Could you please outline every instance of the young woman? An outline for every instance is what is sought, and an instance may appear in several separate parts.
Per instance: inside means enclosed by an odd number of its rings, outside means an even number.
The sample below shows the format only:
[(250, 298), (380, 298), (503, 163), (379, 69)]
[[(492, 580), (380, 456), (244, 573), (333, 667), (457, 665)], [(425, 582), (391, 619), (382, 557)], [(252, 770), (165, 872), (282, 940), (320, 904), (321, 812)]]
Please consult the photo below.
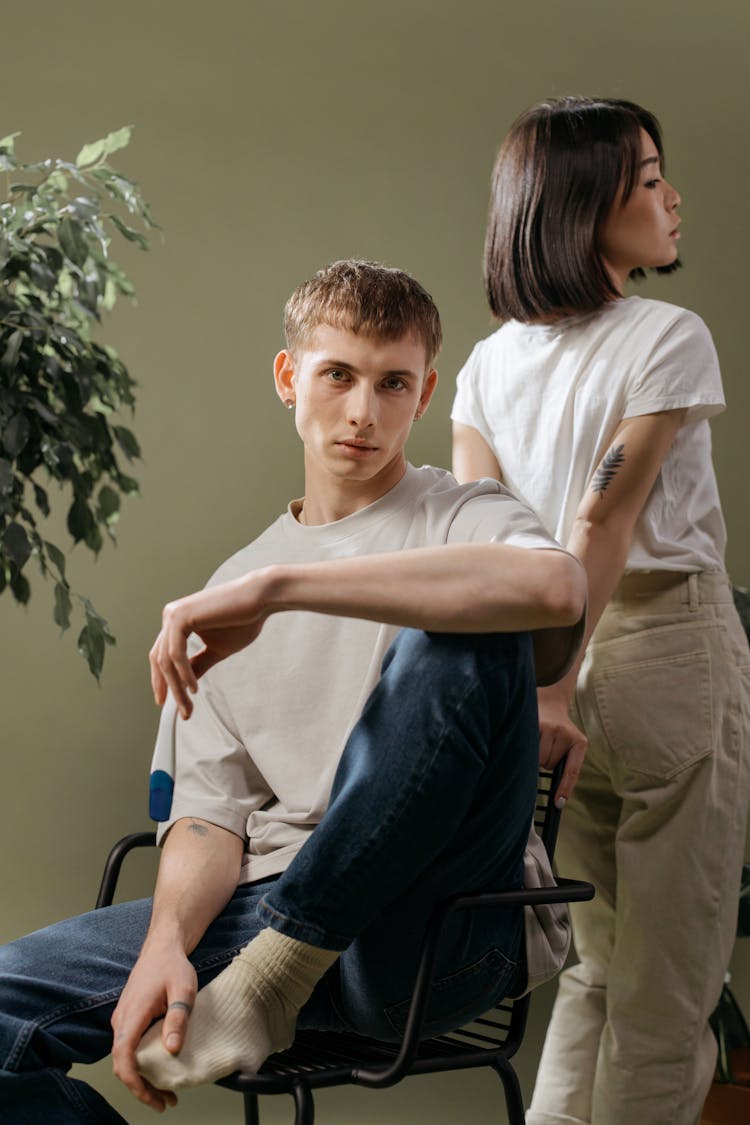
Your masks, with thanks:
[(454, 409), (454, 471), (460, 481), (495, 476), (538, 512), (547, 528), (584, 562), (589, 581), (588, 645), (582, 663), (559, 684), (539, 691), (541, 760), (548, 765), (569, 750), (568, 769), (559, 796), (568, 799), (558, 850), (561, 871), (596, 883), (597, 899), (574, 912), (574, 932), (580, 963), (562, 975), (527, 1122), (531, 1125), (695, 1125), (712, 1076), (716, 1049), (707, 1019), (716, 1004), (734, 940), (748, 798), (750, 703), (750, 657), (724, 570), (725, 533), (711, 460), (708, 418), (725, 406), (711, 334), (697, 315), (673, 305), (623, 294), (629, 277), (647, 267), (668, 272), (678, 264), (679, 192), (665, 179), (660, 129), (654, 115), (627, 101), (566, 98), (538, 105), (517, 119), (500, 150), (495, 167), (485, 252), (485, 277), (490, 306), (503, 326), (477, 345), (459, 376)]

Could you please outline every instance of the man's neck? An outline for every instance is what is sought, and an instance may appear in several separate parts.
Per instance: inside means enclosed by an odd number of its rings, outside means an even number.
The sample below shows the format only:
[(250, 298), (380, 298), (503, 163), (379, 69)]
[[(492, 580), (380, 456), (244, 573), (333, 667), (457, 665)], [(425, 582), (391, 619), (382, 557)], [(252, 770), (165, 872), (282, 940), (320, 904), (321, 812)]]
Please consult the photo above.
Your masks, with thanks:
[(336, 522), (368, 507), (388, 493), (404, 476), (407, 466), (405, 459), (397, 465), (391, 465), (385, 473), (367, 481), (345, 480), (327, 478), (324, 482), (317, 481), (315, 472), (306, 470), (306, 488), (304, 498), (300, 504), (293, 507), (292, 512), (298, 522), (306, 526), (318, 526)]

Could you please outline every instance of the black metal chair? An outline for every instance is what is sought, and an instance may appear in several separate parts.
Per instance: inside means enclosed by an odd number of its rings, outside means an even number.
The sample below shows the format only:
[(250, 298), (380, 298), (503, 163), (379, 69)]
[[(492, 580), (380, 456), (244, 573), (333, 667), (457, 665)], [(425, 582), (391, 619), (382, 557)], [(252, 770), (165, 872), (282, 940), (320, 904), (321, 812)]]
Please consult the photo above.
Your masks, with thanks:
[[(388, 1043), (355, 1035), (329, 1032), (299, 1031), (291, 1048), (270, 1057), (257, 1074), (237, 1073), (219, 1081), (220, 1085), (243, 1094), (245, 1125), (260, 1125), (258, 1094), (291, 1094), (296, 1108), (295, 1125), (314, 1125), (314, 1089), (351, 1084), (374, 1088), (392, 1086), (408, 1075), (490, 1066), (502, 1080), (510, 1125), (524, 1125), (524, 1112), (520, 1084), (510, 1061), (522, 1043), (530, 1000), (529, 994), (506, 1001), (465, 1026), (438, 1037), (422, 1039), (420, 1035), (432, 983), (437, 950), (446, 918), (455, 911), (505, 905), (585, 901), (594, 897), (593, 885), (558, 877), (556, 887), (452, 896), (440, 906), (429, 921), (404, 1033), (399, 1043)], [(551, 800), (562, 772), (562, 762), (552, 774), (541, 771), (534, 822), (551, 859), (554, 853), (560, 814)], [(123, 859), (131, 849), (155, 844), (153, 831), (128, 835), (115, 844), (108, 858), (95, 907), (111, 905)]]

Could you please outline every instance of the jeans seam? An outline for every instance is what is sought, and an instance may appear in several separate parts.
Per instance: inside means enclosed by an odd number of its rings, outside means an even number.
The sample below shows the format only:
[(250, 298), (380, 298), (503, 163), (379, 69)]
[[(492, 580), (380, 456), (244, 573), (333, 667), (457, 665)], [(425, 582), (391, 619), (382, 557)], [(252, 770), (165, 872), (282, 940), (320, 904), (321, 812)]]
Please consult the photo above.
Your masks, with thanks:
[[(38, 1031), (45, 1029), (64, 1017), (102, 1007), (119, 998), (123, 989), (118, 988), (69, 1004), (60, 1006), (42, 1017), (26, 1023), (20, 1030), (6, 1058), (4, 1068), (18, 1074), (18, 1067), (33, 1035)], [(230, 949), (215, 953), (200, 961), (193, 964), (195, 971), (199, 973), (223, 961), (228, 964), (247, 943), (242, 943)]]
[(48, 1068), (47, 1072), (56, 1084), (61, 1093), (76, 1111), (81, 1113), (86, 1121), (90, 1121), (95, 1125), (99, 1125), (99, 1116), (93, 1112), (71, 1079), (57, 1068)]
[(5, 1069), (17, 1072), (17, 1067), (34, 1033), (49, 1026), (61, 1018), (76, 1013), (90, 1010), (104, 1006), (119, 997), (121, 989), (114, 989), (107, 992), (59, 1007), (50, 1013), (46, 1013), (43, 1018), (27, 1022), (19, 1032), (5, 1062)]

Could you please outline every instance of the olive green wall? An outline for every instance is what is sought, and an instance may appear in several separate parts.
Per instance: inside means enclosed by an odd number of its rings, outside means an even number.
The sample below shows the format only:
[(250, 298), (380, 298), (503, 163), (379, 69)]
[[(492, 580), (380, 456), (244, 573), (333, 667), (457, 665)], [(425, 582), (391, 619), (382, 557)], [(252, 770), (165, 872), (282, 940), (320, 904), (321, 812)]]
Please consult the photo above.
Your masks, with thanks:
[[(721, 356), (730, 410), (714, 423), (716, 460), (730, 534), (729, 564), (735, 579), (750, 584), (750, 545), (746, 520), (746, 427), (750, 402), (745, 370), (745, 306), (741, 295), (748, 252), (745, 83), (750, 8), (739, 0), (689, 7), (676, 0), (521, 2), (413, 0), (135, 0), (118, 5), (97, 0), (27, 0), (3, 7), (0, 135), (21, 129), (20, 156), (75, 155), (80, 145), (128, 122), (136, 125), (133, 143), (117, 160), (140, 183), (165, 231), (147, 256), (126, 245), (122, 256), (138, 288), (138, 304), (120, 309), (103, 329), (141, 384), (134, 429), (143, 443), (142, 496), (126, 502), (116, 550), (107, 546), (95, 566), (77, 548), (70, 569), (74, 585), (90, 593), (119, 638), (98, 689), (67, 636), (60, 641), (51, 622), (51, 594), (38, 584), (27, 612), (0, 598), (2, 749), (0, 820), (3, 862), (1, 939), (90, 906), (102, 852), (112, 838), (146, 824), (145, 789), (156, 712), (149, 698), (145, 658), (165, 600), (200, 585), (216, 563), (259, 531), (300, 488), (300, 457), (292, 422), (271, 390), (270, 361), (282, 343), (281, 308), (292, 286), (337, 256), (367, 256), (409, 269), (432, 291), (442, 311), (446, 335), (439, 392), (411, 441), (412, 460), (448, 463), (449, 413), (455, 373), (475, 340), (492, 329), (482, 294), (480, 265), (489, 172), (500, 137), (519, 110), (546, 95), (580, 91), (630, 97), (656, 110), (665, 128), (669, 174), (682, 193), (684, 271), (673, 278), (649, 281), (642, 291), (694, 308), (708, 321)], [(388, 1094), (328, 1093), (323, 1121), (494, 1122), (495, 1088), (488, 1077), (466, 1076), (413, 1082)], [(213, 1090), (186, 1099), (197, 1121), (239, 1120), (229, 1095)], [(529, 1090), (550, 994), (538, 998), (521, 1066)], [(737, 949), (737, 991), (750, 1015), (750, 950)], [(118, 1104), (132, 1122), (152, 1119), (124, 1097)], [(269, 1112), (269, 1120), (288, 1120), (288, 1104)]]

